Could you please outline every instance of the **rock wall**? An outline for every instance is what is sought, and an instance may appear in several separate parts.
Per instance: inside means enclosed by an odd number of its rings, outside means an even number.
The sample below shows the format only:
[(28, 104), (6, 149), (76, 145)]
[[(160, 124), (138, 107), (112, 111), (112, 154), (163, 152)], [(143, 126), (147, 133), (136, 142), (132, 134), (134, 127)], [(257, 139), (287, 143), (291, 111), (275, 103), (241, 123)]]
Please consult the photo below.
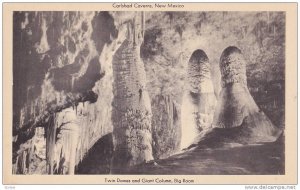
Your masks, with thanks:
[(153, 155), (155, 159), (159, 159), (165, 158), (171, 155), (176, 153), (180, 150), (181, 134), (181, 121), (180, 106), (169, 96), (157, 95), (152, 101), (151, 105), (152, 107), (152, 137), (153, 141), (152, 143), (153, 151)]
[[(91, 12), (14, 12), (14, 58), (13, 62), (14, 72), (14, 96), (13, 155), (14, 173), (73, 173), (74, 166), (82, 160), (86, 153), (98, 139), (112, 131), (111, 115), (113, 94), (112, 89), (112, 55), (118, 45), (116, 37), (117, 33), (113, 18), (106, 12), (95, 13)], [(78, 124), (79, 137), (73, 162), (65, 172), (53, 167), (67, 158), (54, 151), (55, 144), (69, 144), (65, 141), (73, 141), (66, 133), (60, 134), (63, 142), (59, 143), (58, 134), (54, 133), (56, 126), (53, 121), (68, 109), (74, 109)], [(45, 128), (45, 138), (52, 131), (52, 147), (47, 149), (49, 154), (47, 160), (49, 167), (45, 167), (46, 160), (42, 159), (43, 167), (34, 171), (19, 169), (20, 163), (32, 162), (30, 157), (23, 156), (35, 151), (37, 145), (33, 143), (33, 139), (39, 138), (40, 134), (35, 133), (35, 128)], [(61, 149), (67, 149), (63, 145)]]

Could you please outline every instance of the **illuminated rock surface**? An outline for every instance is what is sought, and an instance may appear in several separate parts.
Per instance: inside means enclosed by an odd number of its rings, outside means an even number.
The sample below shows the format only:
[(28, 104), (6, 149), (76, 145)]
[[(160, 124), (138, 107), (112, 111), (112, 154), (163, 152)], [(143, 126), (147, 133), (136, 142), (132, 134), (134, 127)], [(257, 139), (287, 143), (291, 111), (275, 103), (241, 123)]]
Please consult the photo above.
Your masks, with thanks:
[(113, 122), (113, 134), (114, 150), (112, 164), (113, 172), (117, 172), (121, 168), (127, 167), (149, 161), (153, 159), (152, 150), (151, 107), (151, 102), (146, 87), (146, 75), (143, 62), (140, 57), (140, 45), (143, 40), (143, 13), (137, 13), (127, 22), (126, 38), (116, 52), (113, 59), (113, 76), (114, 74), (113, 90), (114, 94), (112, 118)]
[(222, 89), (218, 101), (213, 124), (218, 128), (225, 128), (222, 130), (226, 130), (229, 128), (232, 132), (238, 134), (232, 135), (236, 142), (248, 143), (265, 142), (271, 142), (275, 141), (281, 132), (278, 128), (274, 126), (267, 116), (260, 110), (250, 94), (247, 86), (246, 67), (246, 62), (241, 52), (238, 48), (230, 46), (223, 51), (220, 60), (220, 67), (222, 79)]
[[(285, 15), (281, 12), (146, 12), (143, 16), (134, 12), (13, 12), (13, 102), (12, 151), (13, 174), (91, 174), (130, 173), (132, 167), (137, 167), (140, 172), (159, 173), (158, 169), (144, 170), (142, 166), (146, 165), (154, 168), (165, 167), (161, 171), (167, 174), (184, 173), (226, 173), (226, 155), (237, 163), (242, 163), (235, 158), (233, 153), (243, 154), (245, 173), (278, 173), (282, 173), (283, 154), (277, 154), (284, 142), (280, 141), (260, 146), (245, 145), (239, 149), (233, 146), (264, 141), (274, 141), (277, 136), (277, 128), (284, 130), (285, 126), (285, 75)], [(230, 45), (235, 45), (243, 51), (246, 62), (247, 87), (236, 84), (233, 88), (222, 93), (221, 76), (219, 60), (223, 50)], [(203, 49), (209, 59), (209, 74), (207, 64), (198, 64), (199, 68), (190, 70), (189, 61), (194, 50)], [(180, 152), (181, 137), (191, 140), (192, 146), (198, 151), (182, 159), (180, 155), (189, 155), (191, 150)], [(217, 128), (211, 131), (210, 126), (214, 93), (219, 102), (214, 126), (224, 126), (227, 128)], [(198, 77), (188, 86), (190, 71), (202, 74), (206, 79), (210, 75), (210, 80), (203, 82)], [(211, 168), (201, 168), (197, 163), (209, 164), (210, 159), (218, 160), (218, 170)], [(197, 136), (196, 140), (188, 135), (186, 120), (196, 123), (192, 128)], [(224, 152), (216, 150), (202, 158), (203, 150), (209, 146), (213, 149), (217, 147), (228, 148)], [(237, 110), (230, 113), (223, 110), (234, 109), (221, 99), (236, 102)], [(256, 161), (244, 159), (249, 154), (259, 157)], [(196, 111), (201, 118), (195, 119), (195, 115), (185, 114)], [(233, 126), (246, 126), (242, 132)], [(242, 173), (237, 170), (230, 170), (232, 174)], [(265, 150), (262, 155), (251, 154)], [(246, 96), (234, 96), (241, 92)], [(232, 120), (228, 120), (227, 114), (231, 114)], [(194, 109), (182, 112), (183, 108)], [(172, 162), (173, 157), (181, 161)], [(202, 60), (196, 56), (196, 60)]]
[(188, 87), (183, 97), (182, 110), (182, 117), (184, 118), (182, 121), (182, 133), (181, 148), (186, 148), (193, 143), (202, 130), (206, 131), (211, 128), (216, 102), (213, 85), (211, 77), (211, 70), (209, 60), (207, 56), (203, 50), (197, 50), (193, 52), (188, 64), (187, 81), (186, 83)]

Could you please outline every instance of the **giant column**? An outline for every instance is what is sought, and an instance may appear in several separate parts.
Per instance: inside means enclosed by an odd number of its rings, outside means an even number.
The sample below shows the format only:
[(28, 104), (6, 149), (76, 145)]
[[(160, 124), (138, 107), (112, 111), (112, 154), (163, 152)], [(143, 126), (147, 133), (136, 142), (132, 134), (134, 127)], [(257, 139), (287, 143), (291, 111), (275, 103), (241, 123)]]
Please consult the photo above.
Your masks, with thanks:
[(152, 152), (151, 113), (151, 105), (149, 96), (146, 87), (146, 75), (143, 63), (140, 57), (140, 47), (143, 40), (144, 26), (144, 17), (142, 12), (136, 12), (132, 18), (126, 21), (127, 33), (126, 38), (116, 52), (113, 58), (113, 77), (114, 75), (113, 90), (114, 95), (113, 104), (113, 135), (114, 151), (112, 163), (112, 173), (118, 173), (130, 166), (136, 165), (153, 159)]

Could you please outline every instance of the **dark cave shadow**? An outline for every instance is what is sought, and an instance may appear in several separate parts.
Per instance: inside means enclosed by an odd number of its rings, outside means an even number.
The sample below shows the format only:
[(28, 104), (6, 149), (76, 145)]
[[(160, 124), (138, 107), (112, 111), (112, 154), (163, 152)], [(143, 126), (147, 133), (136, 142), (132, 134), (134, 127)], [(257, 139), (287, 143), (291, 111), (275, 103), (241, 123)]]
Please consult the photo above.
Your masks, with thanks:
[(64, 66), (63, 68), (53, 69), (51, 72), (53, 76), (53, 84), (55, 89), (59, 91), (78, 93), (82, 93), (90, 90), (96, 85), (94, 84), (104, 76), (104, 72), (101, 72), (101, 68), (100, 63), (97, 57), (94, 57), (89, 63), (86, 71), (81, 77), (76, 80), (75, 79), (73, 85), (72, 82), (72, 75), (73, 75), (79, 72), (80, 68), (80, 60), (79, 58), (75, 60), (75, 63), (68, 65)]
[(100, 138), (92, 147), (88, 152), (83, 159), (77, 166), (75, 170), (75, 174), (109, 174), (110, 172), (110, 168), (111, 160), (113, 152), (113, 144), (112, 133), (110, 133)]

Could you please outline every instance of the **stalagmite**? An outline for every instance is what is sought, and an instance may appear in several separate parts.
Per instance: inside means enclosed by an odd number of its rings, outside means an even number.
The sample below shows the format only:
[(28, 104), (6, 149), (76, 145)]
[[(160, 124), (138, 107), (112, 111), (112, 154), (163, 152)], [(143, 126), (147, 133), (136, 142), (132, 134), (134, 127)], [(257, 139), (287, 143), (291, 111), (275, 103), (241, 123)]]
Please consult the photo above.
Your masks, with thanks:
[(201, 131), (209, 129), (211, 126), (216, 103), (216, 99), (214, 94), (214, 90), (211, 78), (211, 75), (209, 59), (204, 51), (199, 49), (199, 50), (194, 51), (189, 61), (188, 65), (187, 88), (185, 92), (183, 97), (182, 110), (182, 133), (181, 148), (185, 148), (193, 143), (195, 139)]
[(135, 13), (135, 16), (126, 23), (127, 27), (127, 37), (116, 52), (113, 59), (113, 70), (114, 80), (113, 89), (114, 93), (113, 106), (113, 134), (114, 152), (112, 164), (112, 172), (116, 172), (121, 169), (144, 162), (146, 162), (153, 159), (151, 143), (152, 143), (151, 130), (151, 107), (149, 95), (145, 87), (146, 83), (146, 76), (144, 66), (140, 57), (140, 46), (143, 40), (142, 29), (143, 18), (140, 13)]
[(259, 108), (250, 94), (247, 86), (246, 69), (246, 62), (240, 50), (236, 47), (230, 46), (223, 51), (220, 60), (220, 65), (222, 85), (222, 89), (220, 93), (214, 119), (213, 125), (219, 128), (229, 128), (232, 130), (239, 129), (243, 130), (239, 132), (239, 140), (249, 143), (260, 142), (266, 142), (275, 141), (280, 134), (280, 130), (273, 126), (272, 122), (269, 119)]

